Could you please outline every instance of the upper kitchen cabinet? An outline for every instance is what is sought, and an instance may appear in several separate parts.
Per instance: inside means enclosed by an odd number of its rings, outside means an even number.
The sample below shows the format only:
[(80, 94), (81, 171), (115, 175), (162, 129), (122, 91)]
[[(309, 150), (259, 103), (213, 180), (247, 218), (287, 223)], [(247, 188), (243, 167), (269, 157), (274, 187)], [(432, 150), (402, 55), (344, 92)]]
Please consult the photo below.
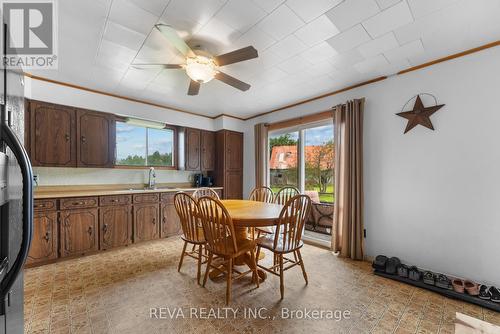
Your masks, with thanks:
[(115, 141), (115, 123), (114, 116), (110, 114), (99, 113), (86, 110), (77, 110), (77, 136), (78, 140), (77, 145), (77, 165), (83, 167), (112, 167), (114, 163)]
[(214, 132), (190, 128), (186, 128), (185, 135), (185, 169), (192, 171), (213, 171), (215, 168), (215, 136)]
[(201, 130), (191, 128), (187, 128), (185, 132), (185, 169), (191, 171), (197, 171), (201, 170), (201, 160), (200, 152), (201, 140)]
[(97, 112), (37, 101), (29, 101), (29, 109), (30, 115), (27, 119), (26, 136), (30, 140), (29, 151), (33, 166), (70, 167), (110, 167), (114, 166), (115, 138), (115, 115)]
[(226, 169), (229, 171), (241, 171), (243, 168), (243, 137), (242, 133), (231, 131), (225, 131), (225, 151)]
[(215, 170), (215, 133), (210, 131), (201, 131), (201, 167), (202, 171), (211, 171)]
[(227, 130), (219, 130), (216, 135), (216, 160), (215, 179), (216, 185), (224, 188), (223, 194), (224, 199), (241, 199), (243, 195), (242, 191), (243, 187), (243, 134), (241, 133)]
[(29, 110), (30, 114), (29, 121), (29, 131), (31, 160), (34, 166), (52, 166), (75, 167), (77, 159), (76, 130), (76, 112), (74, 108), (52, 104), (31, 101)]

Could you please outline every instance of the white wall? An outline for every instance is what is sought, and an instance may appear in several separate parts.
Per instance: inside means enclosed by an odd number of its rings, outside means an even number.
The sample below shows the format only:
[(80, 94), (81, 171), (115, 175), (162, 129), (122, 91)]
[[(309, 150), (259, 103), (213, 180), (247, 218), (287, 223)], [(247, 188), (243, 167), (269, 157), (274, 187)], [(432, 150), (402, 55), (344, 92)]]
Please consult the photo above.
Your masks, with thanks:
[[(321, 111), (352, 98), (365, 97), (364, 144), (365, 224), (367, 231), (367, 255), (384, 254), (398, 256), (404, 261), (434, 270), (493, 283), (500, 284), (500, 133), (500, 106), (497, 99), (500, 89), (500, 48), (494, 48), (363, 87), (248, 121), (245, 127), (245, 152), (254, 152), (253, 127), (255, 123), (276, 121)], [(431, 117), (436, 131), (431, 131), (419, 126), (404, 136), (405, 120), (395, 115), (412, 96), (424, 92), (431, 93), (445, 106)], [(245, 154), (244, 187), (246, 195), (254, 184), (254, 154)], [(432, 103), (426, 99), (425, 105)]]

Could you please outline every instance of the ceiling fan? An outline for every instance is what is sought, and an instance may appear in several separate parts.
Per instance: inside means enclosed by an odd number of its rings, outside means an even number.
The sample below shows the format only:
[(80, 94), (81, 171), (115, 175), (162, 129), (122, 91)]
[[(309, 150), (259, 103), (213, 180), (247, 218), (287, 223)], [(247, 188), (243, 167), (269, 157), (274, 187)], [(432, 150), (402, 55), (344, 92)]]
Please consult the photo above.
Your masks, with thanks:
[(170, 43), (173, 46), (186, 57), (186, 64), (132, 64), (137, 67), (150, 66), (161, 66), (166, 69), (184, 69), (191, 80), (189, 86), (188, 95), (198, 95), (202, 83), (206, 83), (215, 78), (242, 91), (247, 91), (250, 87), (250, 85), (220, 71), (219, 68), (223, 66), (251, 59), (259, 57), (256, 49), (252, 46), (245, 47), (234, 51), (217, 56), (213, 56), (206, 52), (201, 50), (194, 52), (172, 27), (164, 24), (156, 24), (155, 26)]

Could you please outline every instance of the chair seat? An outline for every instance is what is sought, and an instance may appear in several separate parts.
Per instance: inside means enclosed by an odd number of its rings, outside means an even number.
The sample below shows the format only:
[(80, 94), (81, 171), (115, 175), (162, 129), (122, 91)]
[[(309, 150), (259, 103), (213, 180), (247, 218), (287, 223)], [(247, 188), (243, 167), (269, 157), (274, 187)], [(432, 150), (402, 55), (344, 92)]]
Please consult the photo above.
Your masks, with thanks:
[(273, 235), (267, 235), (256, 239), (257, 246), (267, 249), (276, 253), (289, 253), (301, 248), (303, 245), (302, 239), (295, 248), (288, 245), (284, 249), (283, 245), (282, 238), (279, 239), (278, 242), (276, 249), (274, 248), (274, 244), (275, 234), (271, 234)]
[(262, 233), (269, 234), (273, 234), (274, 232), (274, 228), (272, 227), (265, 226), (263, 227), (256, 227), (255, 229), (260, 232)]
[(181, 236), (181, 239), (187, 242), (194, 244), (205, 244), (206, 242), (206, 241), (203, 230), (201, 227), (198, 227), (199, 231), (198, 232), (196, 236), (195, 234), (195, 238), (188, 238), (184, 235)]
[(207, 248), (212, 252), (217, 255), (225, 257), (236, 257), (241, 255), (247, 252), (254, 250), (256, 245), (254, 240), (245, 239), (243, 240), (239, 240), (237, 246), (238, 251), (236, 252), (234, 248), (232, 243), (228, 243), (225, 249), (223, 242), (217, 243), (214, 250), (208, 243)]

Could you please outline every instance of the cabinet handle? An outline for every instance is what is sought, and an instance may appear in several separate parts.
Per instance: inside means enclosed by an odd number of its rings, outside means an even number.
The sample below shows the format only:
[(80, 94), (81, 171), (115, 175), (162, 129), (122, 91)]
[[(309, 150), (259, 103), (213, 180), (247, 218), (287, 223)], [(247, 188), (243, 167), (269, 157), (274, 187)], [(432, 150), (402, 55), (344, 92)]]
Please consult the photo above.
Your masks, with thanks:
[(108, 229), (108, 224), (104, 224), (103, 226), (103, 230), (105, 233)]
[(65, 134), (65, 140), (68, 141), (70, 140), (70, 135), (69, 134)]
[(156, 224), (156, 220), (154, 217), (152, 220), (152, 224), (155, 225)]
[(89, 226), (88, 231), (87, 231), (89, 235), (92, 235), (93, 231), (92, 226)]
[(73, 202), (72, 205), (82, 205), (85, 203), (83, 202)]
[(50, 231), (47, 231), (44, 237), (44, 239), (48, 242), (50, 239)]
[(163, 217), (162, 219), (162, 223), (165, 224), (166, 224), (166, 217)]
[(86, 137), (85, 136), (81, 136), (81, 139), (82, 143), (86, 143)]

